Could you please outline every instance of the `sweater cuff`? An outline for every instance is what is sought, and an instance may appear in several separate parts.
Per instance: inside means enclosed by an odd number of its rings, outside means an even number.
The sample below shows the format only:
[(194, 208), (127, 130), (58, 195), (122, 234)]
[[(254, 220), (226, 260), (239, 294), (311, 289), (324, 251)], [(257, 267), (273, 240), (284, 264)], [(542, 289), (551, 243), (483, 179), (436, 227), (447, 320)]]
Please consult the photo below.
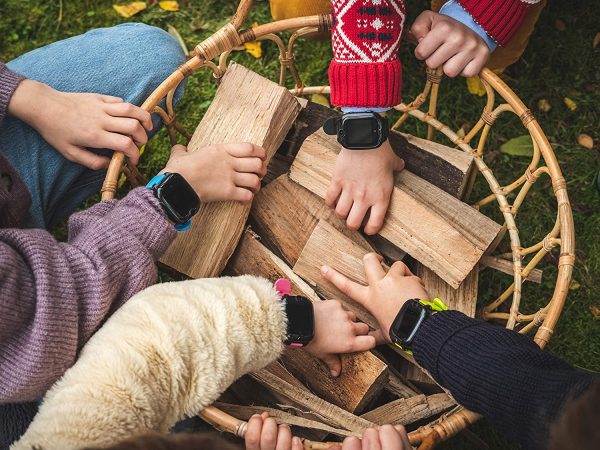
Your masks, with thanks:
[[(111, 221), (119, 227), (127, 229), (130, 233), (136, 236), (144, 247), (150, 252), (154, 260), (158, 260), (165, 252), (177, 235), (174, 225), (169, 221), (160, 204), (152, 192), (148, 189), (144, 187), (138, 187), (130, 192), (127, 196), (120, 201), (117, 207), (114, 208), (110, 215)], [(132, 209), (136, 209), (136, 213), (132, 215)]]
[(0, 124), (8, 113), (8, 105), (13, 94), (20, 82), (25, 79), (25, 77), (8, 69), (4, 63), (0, 62)]
[(399, 60), (395, 59), (387, 62), (369, 63), (343, 63), (333, 60), (329, 69), (329, 77), (331, 88), (331, 102), (334, 106), (351, 107), (386, 108), (390, 108), (401, 103), (402, 67)]
[(506, 45), (514, 35), (523, 21), (527, 8), (528, 4), (520, 0), (493, 0), (489, 1), (473, 0), (456, 0), (486, 32), (492, 38), (501, 46)]
[(432, 315), (423, 324), (417, 333), (413, 345), (413, 351), (414, 357), (418, 364), (428, 371), (434, 379), (438, 380), (438, 358), (445, 344), (457, 333), (469, 327), (479, 325), (481, 322), (457, 311), (443, 311)]

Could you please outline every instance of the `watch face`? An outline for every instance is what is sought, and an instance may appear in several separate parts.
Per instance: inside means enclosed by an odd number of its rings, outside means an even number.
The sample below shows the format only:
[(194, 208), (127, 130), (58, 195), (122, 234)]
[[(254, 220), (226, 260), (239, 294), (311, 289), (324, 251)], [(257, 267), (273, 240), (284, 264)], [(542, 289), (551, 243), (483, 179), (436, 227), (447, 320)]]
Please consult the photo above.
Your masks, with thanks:
[(307, 299), (303, 297), (293, 296), (285, 296), (288, 325), (288, 340), (293, 342), (302, 343), (307, 343), (312, 339), (314, 332), (314, 313), (312, 303)]
[(380, 141), (380, 129), (378, 121), (373, 117), (366, 117), (364, 118), (354, 118), (350, 120), (346, 120), (343, 125), (344, 137), (349, 146), (354, 147), (373, 147)]
[(183, 223), (190, 219), (199, 209), (199, 200), (197, 195), (193, 189), (181, 175), (172, 172), (159, 188), (159, 197), (174, 217), (175, 221)]
[(412, 341), (413, 338), (416, 331), (424, 319), (427, 313), (423, 307), (415, 300), (410, 300), (403, 306), (391, 327), (390, 333), (392, 340), (402, 345)]

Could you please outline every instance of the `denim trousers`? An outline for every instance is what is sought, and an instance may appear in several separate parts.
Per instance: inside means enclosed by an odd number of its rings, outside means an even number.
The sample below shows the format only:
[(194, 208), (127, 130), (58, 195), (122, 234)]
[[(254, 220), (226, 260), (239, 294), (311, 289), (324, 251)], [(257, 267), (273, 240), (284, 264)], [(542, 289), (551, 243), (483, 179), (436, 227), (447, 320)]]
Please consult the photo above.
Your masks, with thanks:
[[(158, 28), (139, 23), (128, 23), (109, 28), (94, 29), (84, 34), (51, 44), (27, 53), (7, 63), (8, 68), (30, 79), (42, 82), (60, 91), (98, 93), (120, 97), (133, 104), (141, 105), (153, 90), (185, 61), (185, 55), (176, 40), (166, 32)], [(51, 228), (68, 216), (89, 197), (99, 191), (106, 170), (94, 171), (67, 160), (53, 148), (32, 128), (14, 117), (7, 117), (0, 127), (0, 150), (16, 169), (31, 193), (32, 202), (25, 226), (32, 228)], [(154, 128), (149, 135), (153, 135), (162, 124), (154, 113), (153, 118)], [(175, 102), (181, 98), (182, 86), (175, 97)], [(110, 154), (107, 150), (95, 149), (97, 153)], [(77, 122), (65, 126), (78, 127)]]

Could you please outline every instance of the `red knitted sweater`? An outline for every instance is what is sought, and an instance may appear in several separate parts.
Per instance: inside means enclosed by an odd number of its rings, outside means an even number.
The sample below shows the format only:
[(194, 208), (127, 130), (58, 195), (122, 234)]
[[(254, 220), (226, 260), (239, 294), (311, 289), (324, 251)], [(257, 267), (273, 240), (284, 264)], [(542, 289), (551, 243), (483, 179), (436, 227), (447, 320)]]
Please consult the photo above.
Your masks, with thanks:
[[(406, 13), (404, 0), (331, 0), (334, 16), (334, 24), (332, 34), (334, 57), (329, 69), (329, 76), (331, 88), (331, 101), (333, 105), (349, 107), (391, 107), (401, 103), (402, 69), (398, 54)], [(456, 0), (486, 32), (494, 40), (500, 45), (506, 45), (521, 24), (528, 6), (541, 0)]]

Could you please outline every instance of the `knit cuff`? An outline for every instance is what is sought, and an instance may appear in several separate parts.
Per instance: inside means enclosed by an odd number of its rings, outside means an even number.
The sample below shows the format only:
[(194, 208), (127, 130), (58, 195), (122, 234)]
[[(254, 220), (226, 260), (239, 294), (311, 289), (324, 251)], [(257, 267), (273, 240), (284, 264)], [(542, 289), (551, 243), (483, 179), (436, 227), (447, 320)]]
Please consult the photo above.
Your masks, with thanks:
[(8, 111), (8, 105), (13, 94), (20, 82), (25, 79), (25, 77), (10, 70), (6, 67), (4, 63), (0, 62), (0, 124), (6, 116)]
[(416, 362), (430, 373), (434, 379), (438, 380), (438, 358), (445, 344), (457, 333), (469, 327), (480, 325), (480, 321), (473, 319), (458, 311), (442, 311), (431, 316), (424, 323), (418, 332), (413, 343), (413, 351)]
[(329, 69), (329, 77), (331, 88), (331, 102), (334, 106), (351, 107), (390, 108), (401, 103), (402, 67), (399, 60), (395, 59), (387, 62), (369, 63), (343, 63), (333, 60)]
[(506, 45), (514, 35), (520, 26), (526, 13), (527, 7), (530, 5), (520, 0), (494, 0), (490, 1), (472, 0), (456, 0), (487, 33), (491, 37), (501, 46)]

